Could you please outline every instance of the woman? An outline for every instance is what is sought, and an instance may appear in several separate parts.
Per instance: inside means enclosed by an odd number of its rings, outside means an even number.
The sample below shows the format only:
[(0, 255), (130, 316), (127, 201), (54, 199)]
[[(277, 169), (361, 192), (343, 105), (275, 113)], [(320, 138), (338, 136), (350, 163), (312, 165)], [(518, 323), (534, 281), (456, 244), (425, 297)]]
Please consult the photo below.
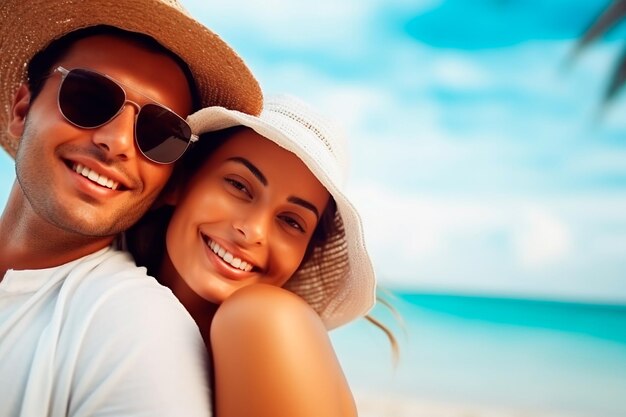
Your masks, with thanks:
[(205, 133), (194, 149), (189, 152), (164, 200), (167, 206), (149, 215), (128, 234), (129, 246), (139, 264), (147, 265), (151, 273), (174, 292), (196, 321), (213, 358), (215, 411), (217, 416), (356, 416), (356, 409), (352, 395), (327, 335), (328, 330), (365, 315), (375, 302), (375, 277), (364, 243), (359, 216), (342, 189), (347, 169), (345, 141), (334, 127), (303, 103), (286, 95), (267, 99), (259, 118), (217, 107), (203, 109), (188, 119), (195, 132)]

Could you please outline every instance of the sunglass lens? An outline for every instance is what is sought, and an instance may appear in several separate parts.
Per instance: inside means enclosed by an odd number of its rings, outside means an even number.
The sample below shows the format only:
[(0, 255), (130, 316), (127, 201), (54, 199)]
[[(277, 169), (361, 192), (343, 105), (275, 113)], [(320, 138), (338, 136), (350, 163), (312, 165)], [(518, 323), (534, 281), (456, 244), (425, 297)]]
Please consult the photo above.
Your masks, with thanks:
[(188, 124), (181, 118), (171, 111), (161, 106), (153, 104), (146, 104), (142, 108), (137, 118), (136, 127), (136, 138), (138, 146), (146, 157), (155, 162), (162, 163), (172, 163), (182, 156), (190, 142), (191, 134), (191, 130)]
[(111, 80), (101, 75), (82, 69), (73, 69), (65, 77), (59, 91), (59, 107), (64, 116), (72, 123), (84, 128), (93, 128), (104, 124), (114, 117), (122, 107), (125, 100), (125, 94), (121, 87)]

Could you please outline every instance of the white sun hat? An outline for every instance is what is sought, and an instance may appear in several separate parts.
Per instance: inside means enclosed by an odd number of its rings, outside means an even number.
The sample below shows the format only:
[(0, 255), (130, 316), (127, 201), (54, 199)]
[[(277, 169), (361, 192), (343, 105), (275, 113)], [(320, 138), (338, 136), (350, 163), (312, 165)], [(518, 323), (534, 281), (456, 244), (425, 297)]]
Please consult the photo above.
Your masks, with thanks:
[(372, 265), (366, 249), (360, 217), (344, 191), (348, 167), (346, 139), (341, 129), (300, 100), (288, 95), (278, 95), (265, 99), (263, 110), (258, 117), (221, 107), (207, 107), (189, 116), (187, 120), (195, 134), (201, 134), (240, 125), (248, 127), (299, 157), (327, 190), (336, 202), (335, 233), (331, 235), (325, 245), (317, 248), (309, 259), (284, 286), (300, 296), (315, 309), (328, 329), (336, 328), (368, 313), (375, 303), (376, 295), (376, 281)]

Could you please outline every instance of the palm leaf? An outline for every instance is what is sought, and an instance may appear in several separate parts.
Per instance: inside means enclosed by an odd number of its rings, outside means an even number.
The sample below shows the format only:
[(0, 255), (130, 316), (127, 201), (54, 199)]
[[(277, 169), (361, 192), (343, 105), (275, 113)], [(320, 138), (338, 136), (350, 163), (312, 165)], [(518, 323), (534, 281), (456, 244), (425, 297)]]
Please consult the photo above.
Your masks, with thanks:
[(622, 52), (621, 56), (612, 74), (611, 75), (610, 80), (604, 95), (604, 99), (605, 103), (611, 102), (621, 88), (626, 82), (626, 48), (624, 48)]
[[(584, 49), (588, 48), (591, 44), (605, 34), (617, 24), (626, 19), (626, 0), (614, 0), (594, 19), (578, 41), (569, 57), (566, 61), (566, 65), (576, 59)], [(606, 106), (614, 99), (618, 92), (626, 82), (626, 50), (624, 50), (613, 71), (609, 80), (608, 85), (603, 98), (603, 105)]]
[(575, 47), (574, 54), (578, 54), (583, 49), (608, 31), (626, 17), (626, 0), (615, 0), (595, 19), (594, 19), (589, 27), (585, 32)]

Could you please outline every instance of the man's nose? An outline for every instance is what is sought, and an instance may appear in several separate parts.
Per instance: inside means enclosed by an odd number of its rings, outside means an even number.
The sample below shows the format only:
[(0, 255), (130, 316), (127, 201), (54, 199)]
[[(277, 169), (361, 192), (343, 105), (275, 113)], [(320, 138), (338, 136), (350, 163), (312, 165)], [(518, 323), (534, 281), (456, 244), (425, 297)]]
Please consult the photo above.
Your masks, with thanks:
[(135, 123), (138, 110), (134, 104), (127, 103), (119, 114), (106, 124), (96, 129), (92, 137), (95, 144), (99, 147), (107, 152), (108, 156), (112, 159), (127, 160), (136, 157), (136, 152), (134, 136), (135, 132)]

